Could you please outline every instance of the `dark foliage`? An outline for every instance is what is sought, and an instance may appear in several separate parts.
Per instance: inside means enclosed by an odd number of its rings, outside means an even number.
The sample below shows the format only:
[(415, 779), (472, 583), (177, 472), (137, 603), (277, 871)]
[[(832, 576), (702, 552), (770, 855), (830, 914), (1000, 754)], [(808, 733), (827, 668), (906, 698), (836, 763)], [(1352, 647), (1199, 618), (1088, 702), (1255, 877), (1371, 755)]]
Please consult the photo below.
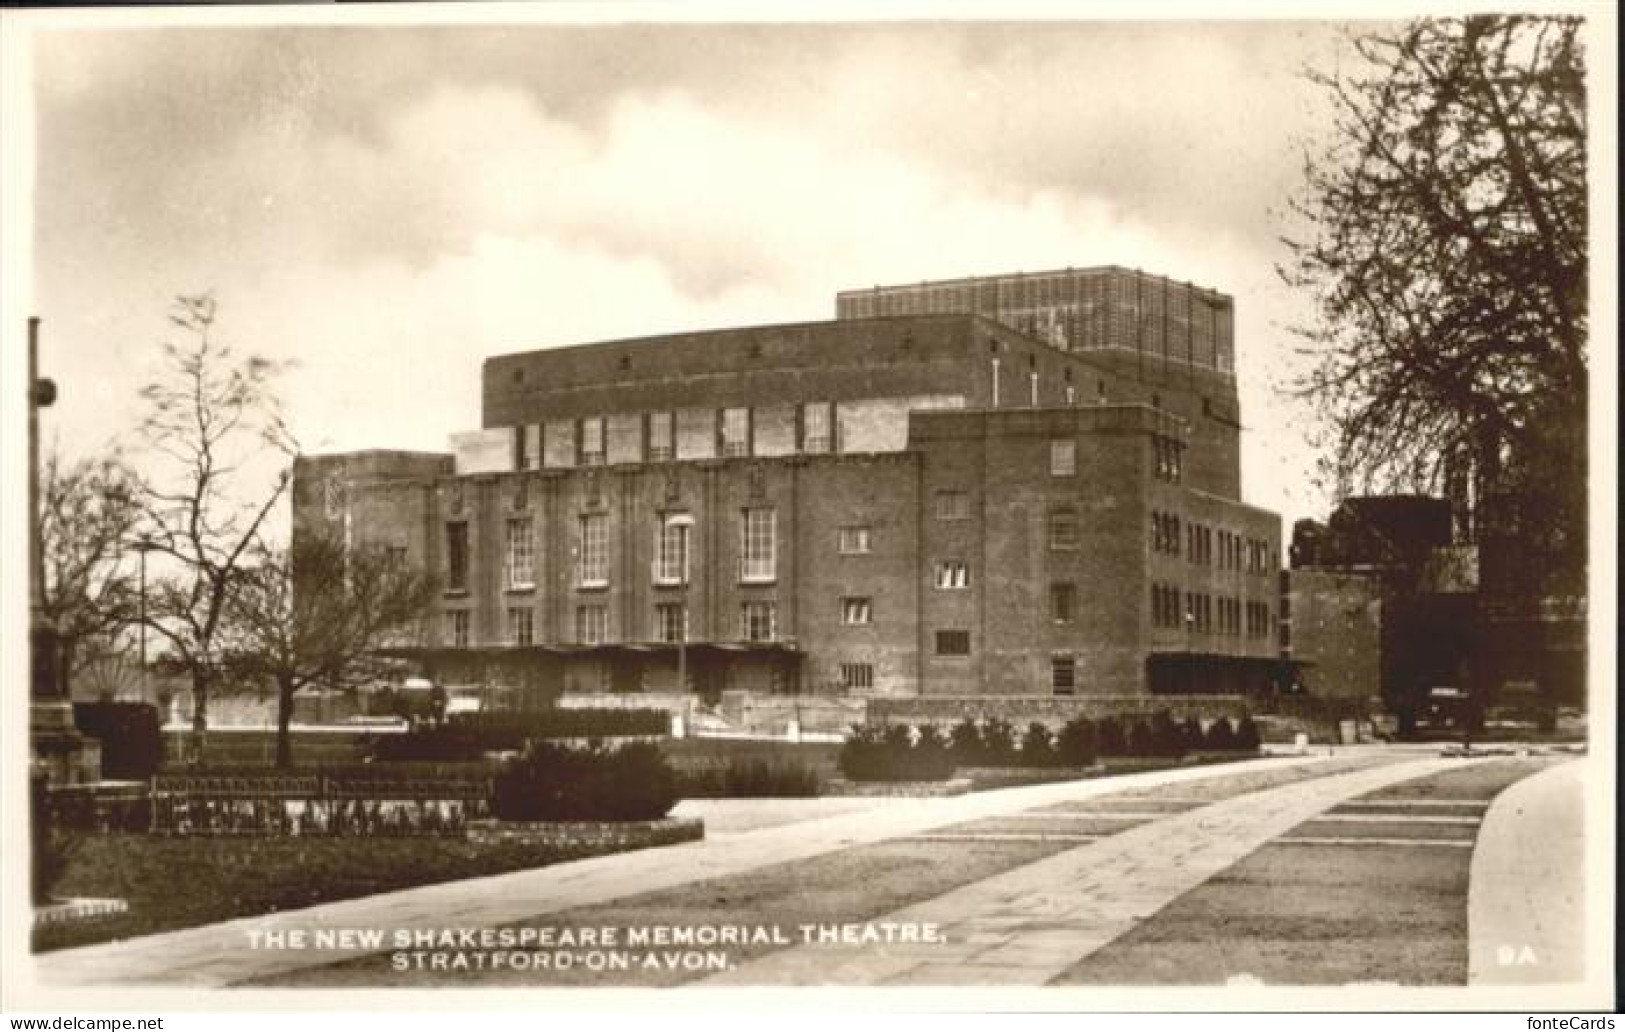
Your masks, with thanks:
[(654, 820), (665, 816), (678, 800), (675, 775), (657, 746), (641, 742), (610, 748), (597, 743), (577, 748), (537, 742), (523, 756), (509, 762), (493, 780), (492, 812), (498, 819), (530, 821), (621, 821)]
[(1238, 748), (1236, 732), (1229, 718), (1225, 717), (1219, 717), (1207, 728), (1204, 745), (1208, 751), (1230, 751)]
[(732, 757), (724, 764), (682, 767), (678, 771), (678, 785), (682, 798), (764, 798), (777, 797), (794, 798), (817, 797), (821, 791), (821, 781), (816, 770), (803, 762), (770, 760), (762, 758)]
[(1057, 765), (1058, 759), (1055, 737), (1046, 725), (1038, 722), (1032, 722), (1024, 733), (1020, 755), (1021, 766), (1036, 767), (1052, 767)]
[(844, 776), (854, 781), (941, 781), (951, 777), (955, 769), (955, 758), (943, 737), (930, 727), (917, 733), (906, 725), (877, 726), (860, 725), (854, 727), (838, 758), (838, 767)]
[(1096, 724), (1089, 719), (1081, 716), (1072, 719), (1065, 724), (1055, 740), (1059, 765), (1073, 767), (1085, 767), (1093, 765), (1097, 759)]
[(148, 703), (107, 701), (74, 704), (74, 721), (81, 732), (98, 740), (101, 748), (102, 777), (109, 780), (143, 780), (152, 776), (163, 762), (164, 748), (157, 708)]

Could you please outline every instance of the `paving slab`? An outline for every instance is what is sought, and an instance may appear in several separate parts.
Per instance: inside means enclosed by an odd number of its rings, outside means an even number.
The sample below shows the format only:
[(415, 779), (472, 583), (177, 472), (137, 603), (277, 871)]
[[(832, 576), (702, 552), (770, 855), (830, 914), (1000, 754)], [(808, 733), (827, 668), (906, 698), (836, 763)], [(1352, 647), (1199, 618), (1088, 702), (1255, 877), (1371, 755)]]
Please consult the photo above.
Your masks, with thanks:
[(1407, 761), (1270, 788), (1150, 822), (1102, 840), (1001, 874), (884, 916), (883, 921), (938, 925), (947, 942), (895, 945), (884, 949), (812, 945), (780, 951), (705, 980), (706, 985), (1043, 985), (1179, 897), (1287, 831), (1347, 800), (1390, 785), (1479, 761), (1432, 759)]

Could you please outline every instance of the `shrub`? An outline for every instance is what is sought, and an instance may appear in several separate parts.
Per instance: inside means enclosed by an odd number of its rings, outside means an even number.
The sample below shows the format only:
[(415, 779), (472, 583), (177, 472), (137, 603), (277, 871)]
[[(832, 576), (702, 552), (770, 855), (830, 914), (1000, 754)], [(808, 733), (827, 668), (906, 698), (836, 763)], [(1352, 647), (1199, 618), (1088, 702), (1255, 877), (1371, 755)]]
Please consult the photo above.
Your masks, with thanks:
[(843, 776), (855, 781), (940, 781), (951, 777), (955, 768), (955, 757), (939, 733), (928, 727), (917, 732), (905, 725), (877, 726), (859, 725), (854, 727), (838, 757), (837, 764)]
[(817, 797), (821, 791), (821, 779), (814, 768), (800, 761), (742, 757), (731, 757), (727, 761), (698, 765), (683, 765), (676, 768), (679, 793), (683, 798), (734, 798)]
[(985, 753), (981, 730), (974, 720), (967, 717), (952, 729), (950, 740), (950, 747), (958, 764), (962, 766), (978, 766), (983, 764)]
[(1228, 717), (1220, 716), (1208, 727), (1205, 738), (1205, 749), (1212, 751), (1230, 751), (1237, 748), (1236, 733)]
[(1023, 738), (1020, 756), (1020, 765), (1026, 767), (1052, 767), (1057, 765), (1057, 754), (1054, 735), (1044, 723), (1034, 722), (1028, 726)]
[(1099, 721), (1096, 727), (1096, 736), (1098, 755), (1106, 757), (1120, 757), (1128, 754), (1128, 742), (1121, 720), (1113, 716), (1106, 716)]
[(163, 762), (163, 740), (157, 708), (149, 703), (106, 701), (73, 704), (75, 724), (81, 732), (98, 740), (101, 747), (101, 766), (103, 778), (111, 780), (144, 780), (152, 776)]
[(1200, 720), (1196, 715), (1188, 716), (1180, 726), (1181, 745), (1186, 753), (1197, 752), (1203, 748), (1205, 743), (1205, 734)]
[(981, 728), (982, 762), (989, 766), (1009, 766), (1015, 763), (1017, 753), (1014, 728), (1008, 721), (997, 717), (990, 717), (984, 721)]
[(594, 742), (583, 748), (536, 742), (520, 757), (506, 764), (493, 780), (492, 812), (498, 819), (538, 821), (622, 821), (651, 820), (664, 817), (677, 801), (676, 776), (658, 747), (643, 742), (611, 747)]
[(1093, 765), (1097, 758), (1096, 727), (1094, 722), (1080, 715), (1065, 723), (1056, 740), (1056, 749), (1058, 760), (1062, 765), (1084, 767)]
[(1149, 755), (1161, 757), (1177, 758), (1186, 754), (1183, 732), (1167, 710), (1160, 710), (1152, 715), (1149, 724)]
[(1125, 755), (1133, 757), (1148, 757), (1156, 754), (1151, 725), (1145, 719), (1141, 718), (1133, 721), (1129, 726), (1125, 736)]
[(1237, 727), (1235, 737), (1236, 748), (1249, 751), (1257, 751), (1261, 746), (1261, 737), (1259, 729), (1250, 715), (1244, 715), (1240, 720)]

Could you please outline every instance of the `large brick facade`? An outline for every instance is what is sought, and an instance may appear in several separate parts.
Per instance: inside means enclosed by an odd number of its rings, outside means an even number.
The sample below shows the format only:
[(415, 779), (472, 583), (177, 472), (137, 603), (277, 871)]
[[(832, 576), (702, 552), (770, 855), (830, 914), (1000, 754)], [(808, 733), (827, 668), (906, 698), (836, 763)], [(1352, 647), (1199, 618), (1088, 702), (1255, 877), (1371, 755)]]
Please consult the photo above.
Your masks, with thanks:
[(1100, 351), (1071, 351), (991, 317), (964, 313), (892, 316), (683, 334), (491, 357), (483, 368), (483, 430), (459, 440), (457, 456), (382, 452), (303, 458), (295, 466), (295, 533), (342, 533), (347, 541), (385, 546), (446, 580), (425, 656), (443, 678), (510, 680), (541, 691), (671, 692), (682, 661), (692, 688), (707, 694), (811, 692), (882, 697), (1236, 691), (1261, 684), (1272, 656), (1279, 518), (1239, 502), (1239, 421), (1229, 368)]

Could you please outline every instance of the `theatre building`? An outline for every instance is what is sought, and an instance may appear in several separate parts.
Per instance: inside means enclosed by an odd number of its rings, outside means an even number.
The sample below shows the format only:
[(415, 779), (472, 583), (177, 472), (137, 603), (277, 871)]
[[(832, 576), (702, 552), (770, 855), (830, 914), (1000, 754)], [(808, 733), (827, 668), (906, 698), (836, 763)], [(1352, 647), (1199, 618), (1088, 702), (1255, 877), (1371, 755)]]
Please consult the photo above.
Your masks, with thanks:
[(1128, 270), (1107, 267), (842, 293), (834, 321), (691, 332), (499, 355), (483, 363), (481, 430), (454, 436), (451, 454), (372, 451), (298, 459), (295, 469), (295, 534), (325, 533), (380, 546), (439, 575), (444, 593), (419, 656), (444, 677), (481, 678), (527, 691), (673, 692), (682, 674), (688, 690), (876, 696), (1055, 695), (1235, 692), (1263, 686), (1274, 666), (1279, 517), (1240, 502), (1239, 427), (1229, 297)]

